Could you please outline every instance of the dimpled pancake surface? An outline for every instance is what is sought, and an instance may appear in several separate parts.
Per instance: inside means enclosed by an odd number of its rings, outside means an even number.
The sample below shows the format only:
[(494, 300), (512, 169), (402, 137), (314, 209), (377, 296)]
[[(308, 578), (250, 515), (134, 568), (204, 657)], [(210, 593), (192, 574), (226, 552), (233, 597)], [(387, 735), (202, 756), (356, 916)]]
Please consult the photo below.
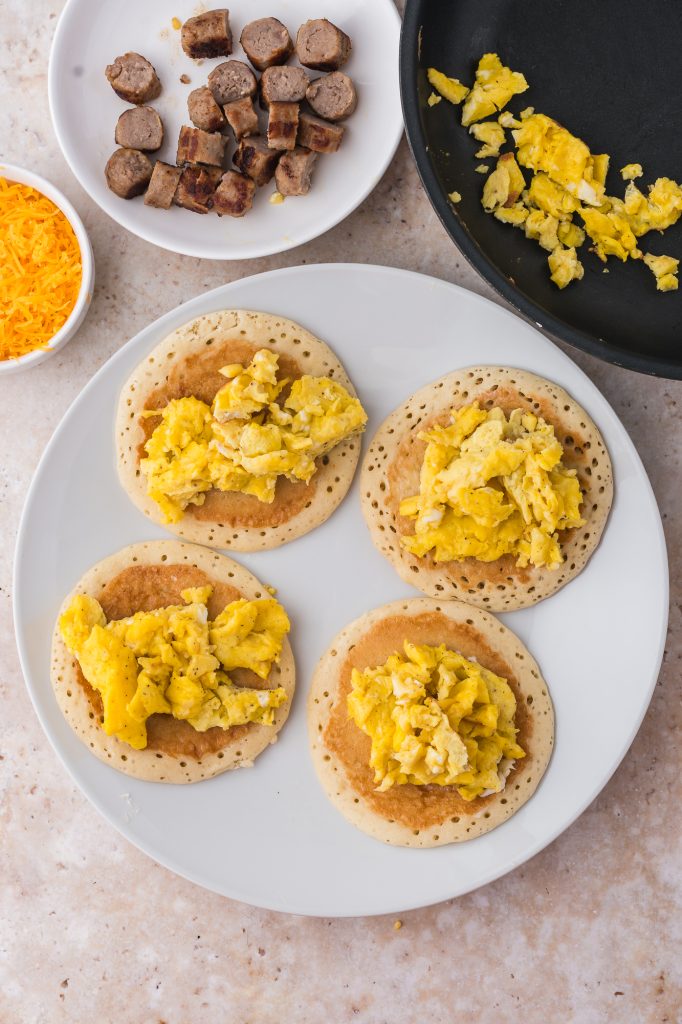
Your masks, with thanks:
[[(357, 827), (384, 842), (400, 846), (430, 847), (468, 840), (493, 829), (517, 811), (533, 795), (549, 763), (554, 743), (554, 714), (551, 699), (537, 663), (517, 637), (490, 614), (457, 601), (418, 598), (390, 603), (365, 614), (348, 626), (336, 637), (316, 668), (308, 700), (308, 720), (312, 757), (324, 790), (333, 804)], [(442, 643), (507, 679), (517, 701), (518, 740), (527, 756), (514, 764), (502, 792), (466, 802), (453, 786), (396, 785), (382, 794), (375, 789), (374, 772), (369, 766), (371, 740), (348, 716), (346, 703), (351, 687), (351, 670), (381, 666), (390, 654), (402, 650), (403, 640), (436, 646)]]
[[(294, 658), (288, 641), (285, 637), (279, 665), (275, 665), (266, 681), (245, 669), (229, 673), (236, 684), (257, 688), (285, 688), (289, 700), (276, 710), (273, 727), (250, 723), (225, 730), (215, 727), (201, 733), (170, 715), (153, 715), (147, 720), (148, 746), (138, 751), (113, 736), (107, 736), (100, 725), (102, 710), (100, 694), (87, 683), (74, 656), (67, 650), (56, 623), (52, 642), (51, 681), (59, 706), (74, 731), (97, 757), (126, 774), (148, 781), (188, 783), (215, 776), (230, 769), (248, 766), (273, 741), (288, 717), (295, 686)], [(158, 541), (132, 545), (98, 563), (86, 573), (62, 605), (60, 615), (76, 594), (87, 594), (99, 600), (108, 619), (125, 618), (137, 612), (182, 603), (181, 590), (190, 587), (214, 586), (208, 604), (209, 618), (214, 618), (227, 604), (242, 597), (251, 600), (269, 596), (264, 586), (247, 570), (229, 558), (205, 548), (176, 541)]]
[(270, 505), (243, 493), (210, 490), (202, 506), (190, 505), (179, 523), (165, 523), (155, 502), (147, 495), (146, 480), (139, 467), (146, 441), (160, 421), (154, 417), (141, 417), (144, 410), (162, 409), (171, 399), (192, 395), (209, 404), (226, 380), (219, 372), (220, 368), (234, 362), (248, 363), (258, 349), (266, 348), (278, 353), (281, 374), (293, 380), (305, 374), (330, 377), (356, 395), (345, 370), (329, 347), (301, 326), (282, 317), (253, 311), (231, 310), (204, 315), (177, 329), (153, 350), (136, 369), (122, 390), (116, 418), (117, 467), (121, 484), (137, 506), (151, 519), (187, 540), (220, 548), (244, 551), (271, 549), (305, 534), (329, 518), (345, 496), (352, 481), (360, 454), (359, 438), (346, 439), (318, 461), (318, 469), (309, 483), (279, 479), (274, 500)]
[[(523, 370), (485, 366), (461, 369), (419, 390), (385, 420), (369, 445), (362, 468), (361, 489), (362, 509), (375, 546), (393, 565), (401, 578), (426, 594), (444, 599), (455, 598), (496, 612), (527, 607), (551, 595), (580, 573), (599, 543), (613, 501), (613, 478), (610, 458), (598, 429), (584, 410), (560, 386)], [(426, 445), (417, 434), (437, 424), (448, 425), (451, 410), (478, 401), (482, 408), (500, 407), (507, 415), (517, 407), (541, 416), (552, 425), (564, 449), (563, 464), (576, 470), (585, 496), (580, 510), (585, 526), (561, 533), (561, 547), (566, 561), (555, 569), (531, 566), (518, 568), (512, 555), (487, 563), (472, 559), (436, 563), (430, 554), (420, 559), (401, 546), (400, 537), (414, 533), (413, 521), (399, 515), (399, 501), (418, 493), (420, 472)]]

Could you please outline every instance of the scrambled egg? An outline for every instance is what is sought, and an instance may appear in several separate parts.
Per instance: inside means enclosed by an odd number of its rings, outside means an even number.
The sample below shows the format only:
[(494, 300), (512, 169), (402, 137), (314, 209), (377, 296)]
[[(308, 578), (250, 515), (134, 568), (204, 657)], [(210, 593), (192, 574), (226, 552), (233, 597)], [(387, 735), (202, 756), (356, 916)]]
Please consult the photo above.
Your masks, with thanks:
[(316, 460), (347, 438), (363, 430), (367, 419), (361, 404), (340, 384), (328, 378), (305, 375), (293, 382), (286, 398), (280, 398), (289, 381), (277, 378), (278, 355), (265, 349), (257, 351), (248, 367), (235, 363), (220, 370), (229, 382), (216, 393), (212, 408), (193, 396), (172, 400), (159, 412), (147, 411), (146, 416), (161, 416), (161, 421), (145, 444), (147, 457), (140, 462), (141, 469), (147, 478), (148, 494), (159, 506), (167, 522), (178, 522), (189, 504), (201, 505), (210, 488), (251, 494), (267, 504), (274, 500), (278, 476), (308, 482), (317, 469)]
[(466, 127), (501, 111), (514, 95), (522, 93), (528, 89), (528, 83), (523, 75), (504, 66), (497, 54), (488, 53), (483, 55), (476, 70), (475, 82), (465, 101), (462, 112), (462, 124)]
[(489, 157), (495, 157), (499, 156), (500, 150), (505, 142), (505, 135), (504, 130), (498, 123), (492, 122), (474, 123), (469, 130), (473, 137), (478, 141), (483, 143), (482, 147), (475, 153), (475, 157), (483, 159)]
[(575, 247), (562, 248), (558, 246), (548, 255), (548, 263), (551, 273), (551, 280), (560, 288), (565, 288), (572, 280), (580, 280), (584, 275), (584, 267), (577, 258)]
[(383, 791), (400, 784), (454, 786), (466, 801), (501, 791), (514, 761), (526, 755), (517, 743), (515, 726), (516, 700), (506, 680), (443, 645), (436, 647), (415, 645), (405, 640), (404, 655), (392, 654), (383, 666), (352, 672), (352, 689), (346, 701), (350, 718), (372, 739), (370, 765), (374, 770), (378, 790)]
[(452, 412), (449, 426), (436, 426), (418, 435), (427, 443), (421, 469), (419, 493), (400, 502), (400, 515), (414, 521), (415, 533), (400, 540), (404, 547), (419, 558), (431, 552), (435, 562), (472, 558), (489, 563), (509, 553), (516, 557), (516, 564), (555, 567), (564, 562), (558, 532), (585, 524), (579, 512), (583, 496), (575, 471), (562, 465), (563, 449), (552, 426), (536, 415), (516, 409), (507, 418), (501, 409), (482, 410), (475, 402)]
[(643, 169), (641, 164), (637, 163), (631, 163), (622, 167), (620, 172), (623, 180), (628, 181), (643, 176)]
[(679, 260), (675, 258), (667, 256), (655, 256), (648, 254), (643, 257), (645, 263), (653, 273), (656, 279), (656, 286), (659, 291), (666, 291), (677, 290), (678, 286), (678, 276)]
[(284, 688), (258, 690), (234, 685), (227, 672), (244, 667), (266, 680), (273, 664), (279, 661), (283, 640), (291, 626), (284, 610), (275, 599), (239, 600), (231, 603), (210, 623), (206, 604), (213, 589), (209, 586), (181, 591), (184, 605), (171, 606), (108, 622), (98, 601), (86, 595), (77, 595), (60, 618), (59, 627), (67, 648), (76, 656), (86, 681), (101, 695), (103, 707), (103, 730), (136, 749), (145, 749), (147, 742), (146, 720), (153, 714), (167, 714), (186, 721), (200, 732), (216, 726), (224, 729), (251, 722), (272, 726), (275, 710), (287, 700)]
[(520, 165), (535, 171), (541, 171), (580, 201), (595, 206), (601, 205), (604, 195), (604, 182), (608, 165), (608, 157), (593, 157), (585, 143), (573, 135), (555, 121), (543, 114), (532, 114), (512, 133), (517, 149), (517, 158)]
[[(605, 187), (610, 158), (607, 154), (592, 154), (586, 143), (548, 116), (528, 106), (517, 116), (503, 108), (513, 96), (529, 88), (524, 76), (505, 67), (497, 54), (485, 54), (479, 63), (474, 84), (463, 106), (462, 123), (483, 146), (474, 154), (478, 158), (498, 156), (505, 141), (504, 129), (510, 129), (517, 153), (503, 153), (483, 186), (482, 206), (498, 220), (522, 229), (527, 237), (538, 242), (547, 251), (551, 279), (560, 289), (585, 275), (576, 251), (589, 235), (592, 251), (605, 263), (610, 256), (624, 260), (644, 258), (636, 240), (651, 230), (666, 230), (682, 217), (682, 186), (667, 178), (658, 178), (645, 195), (633, 182), (644, 174), (640, 163), (630, 163), (621, 168), (621, 176), (628, 184), (623, 198), (607, 195)], [(661, 270), (657, 276), (657, 288), (663, 292), (677, 289), (676, 271)], [(534, 172), (527, 188), (520, 167)], [(583, 220), (584, 230), (572, 220), (576, 214)], [(441, 74), (430, 68), (430, 82)], [(446, 82), (453, 81), (463, 90), (460, 82), (440, 76)], [(484, 165), (477, 165), (476, 171), (484, 174)], [(653, 271), (651, 259), (644, 259)]]
[(513, 154), (507, 153), (499, 157), (496, 168), (490, 175), (484, 184), (482, 204), (488, 212), (496, 211), (500, 207), (513, 207), (525, 188), (525, 180), (516, 160)]
[[(469, 89), (455, 78), (450, 78), (434, 68), (429, 68), (427, 72), (428, 81), (439, 94), (453, 104), (459, 105), (462, 101), (469, 93)], [(429, 105), (434, 105), (440, 100), (436, 99), (432, 104), (430, 96), (429, 101)]]

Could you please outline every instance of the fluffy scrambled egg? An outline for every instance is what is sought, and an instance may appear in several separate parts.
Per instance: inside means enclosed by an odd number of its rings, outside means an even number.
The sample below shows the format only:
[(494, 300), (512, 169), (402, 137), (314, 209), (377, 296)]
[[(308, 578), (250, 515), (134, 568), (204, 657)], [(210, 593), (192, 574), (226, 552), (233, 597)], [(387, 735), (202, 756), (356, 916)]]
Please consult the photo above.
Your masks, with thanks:
[(400, 784), (454, 786), (466, 801), (501, 791), (514, 761), (526, 755), (516, 741), (517, 730), (515, 726), (516, 700), (506, 680), (443, 645), (436, 647), (415, 645), (405, 640), (404, 655), (395, 653), (381, 666), (360, 671), (354, 668), (347, 703), (350, 718), (372, 739), (370, 765), (374, 770), (378, 790), (383, 791)]
[[(455, 105), (459, 105), (469, 93), (469, 89), (455, 78), (451, 78), (440, 72), (434, 68), (429, 68), (427, 72), (428, 81), (439, 94), (444, 98)], [(432, 105), (440, 101), (437, 98), (432, 104), (430, 96), (428, 103)]]
[(505, 555), (514, 555), (518, 566), (534, 565), (555, 568), (564, 561), (558, 532), (585, 524), (579, 512), (583, 496), (576, 472), (562, 465), (563, 449), (551, 425), (535, 415), (516, 408), (507, 419), (502, 409), (483, 410), (475, 403), (453, 411), (449, 426), (436, 426), (418, 435), (427, 443), (420, 474), (420, 493), (400, 502), (400, 515), (414, 521), (415, 534), (401, 538), (404, 548), (420, 558), (431, 552), (435, 562), (472, 558), (490, 563)]
[(475, 154), (475, 157), (483, 159), (489, 157), (495, 157), (499, 156), (500, 150), (505, 142), (505, 135), (504, 130), (498, 123), (492, 122), (474, 123), (469, 130), (473, 137), (484, 144)]
[(620, 172), (623, 180), (628, 181), (643, 176), (643, 169), (641, 164), (637, 163), (631, 163), (622, 167)]
[(675, 258), (667, 256), (655, 256), (648, 254), (643, 257), (645, 263), (655, 276), (657, 289), (663, 291), (677, 290), (678, 286), (678, 276), (679, 260)]
[[(621, 176), (628, 184), (623, 198), (607, 195), (605, 186), (610, 157), (606, 154), (592, 154), (586, 143), (548, 116), (528, 107), (517, 117), (508, 109), (498, 113), (514, 95), (528, 88), (525, 77), (502, 65), (497, 54), (485, 54), (479, 63), (474, 84), (463, 105), (462, 122), (483, 146), (475, 154), (476, 158), (498, 156), (505, 141), (504, 129), (510, 129), (516, 153), (503, 153), (483, 186), (482, 207), (501, 221), (521, 229), (547, 251), (551, 279), (560, 289), (585, 275), (576, 251), (589, 235), (592, 251), (605, 263), (610, 256), (622, 260), (644, 258), (636, 240), (651, 230), (666, 230), (682, 216), (682, 186), (667, 178), (658, 178), (645, 195), (633, 182), (644, 174), (640, 163), (630, 163), (621, 168)], [(657, 288), (662, 291), (675, 290), (677, 281), (674, 269), (657, 274)], [(520, 168), (534, 172), (527, 187)], [(582, 219), (585, 230), (573, 221), (576, 214)], [(645, 258), (651, 269), (658, 265)], [(495, 115), (496, 119), (473, 124)]]
[(597, 206), (603, 201), (605, 176), (608, 168), (608, 156), (593, 157), (585, 143), (573, 135), (555, 121), (543, 114), (534, 114), (523, 121), (519, 128), (512, 131), (517, 151), (517, 160), (521, 166), (544, 173), (582, 203)]
[(572, 280), (580, 280), (584, 275), (584, 269), (577, 256), (575, 247), (562, 248), (559, 246), (554, 248), (548, 257), (548, 263), (551, 273), (551, 280), (560, 288), (565, 288)]
[(216, 726), (224, 729), (251, 722), (272, 726), (275, 710), (287, 700), (284, 688), (262, 689), (235, 686), (227, 673), (237, 668), (247, 668), (266, 680), (273, 664), (279, 661), (283, 640), (291, 626), (282, 605), (273, 599), (237, 600), (227, 605), (214, 621), (209, 621), (206, 604), (213, 589), (209, 586), (181, 591), (184, 605), (171, 606), (108, 622), (98, 601), (87, 595), (77, 595), (60, 618), (59, 627), (67, 648), (77, 658), (86, 681), (101, 695), (103, 707), (103, 730), (140, 750), (147, 746), (146, 720), (153, 714), (167, 714), (186, 721), (200, 733)]
[(210, 489), (248, 493), (269, 504), (274, 500), (278, 476), (308, 482), (317, 469), (316, 461), (342, 441), (364, 430), (367, 417), (360, 403), (340, 384), (328, 378), (305, 375), (293, 382), (285, 399), (281, 396), (290, 381), (278, 378), (278, 355), (266, 349), (257, 351), (249, 365), (233, 364), (220, 370), (229, 382), (216, 393), (212, 408), (193, 396), (171, 400), (160, 412), (150, 411), (145, 414), (162, 418), (145, 445), (147, 457), (139, 464), (147, 479), (148, 494), (159, 506), (167, 522), (178, 522), (189, 504), (201, 505)]
[(522, 73), (514, 72), (503, 64), (497, 54), (488, 53), (483, 55), (476, 70), (475, 82), (467, 97), (462, 110), (462, 125), (466, 127), (501, 111), (514, 96), (527, 90), (528, 84)]

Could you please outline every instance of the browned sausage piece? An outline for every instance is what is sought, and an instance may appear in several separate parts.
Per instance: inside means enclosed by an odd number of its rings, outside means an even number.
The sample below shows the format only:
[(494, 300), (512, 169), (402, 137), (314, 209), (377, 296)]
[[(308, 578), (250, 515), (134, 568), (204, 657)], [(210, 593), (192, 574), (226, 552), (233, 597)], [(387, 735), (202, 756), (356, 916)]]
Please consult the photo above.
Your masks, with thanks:
[(307, 194), (310, 190), (312, 173), (318, 154), (304, 147), (296, 147), (295, 149), (282, 155), (275, 172), (275, 178), (277, 189), (283, 196), (299, 196)]
[(234, 134), (237, 141), (246, 136), (257, 135), (259, 131), (258, 117), (251, 98), (245, 97), (225, 105), (224, 109), (225, 117)]
[(182, 173), (182, 168), (170, 165), (162, 161), (157, 161), (154, 166), (148, 188), (144, 197), (144, 204), (161, 209), (169, 209), (172, 204), (176, 189)]
[(294, 66), (273, 66), (263, 72), (260, 82), (260, 95), (262, 104), (266, 107), (273, 102), (299, 102), (304, 100), (309, 83), (308, 73), (302, 68)]
[(300, 116), (299, 123), (298, 144), (319, 153), (333, 153), (339, 149), (345, 130), (343, 126), (331, 123), (303, 112)]
[(221, 167), (224, 156), (225, 138), (218, 133), (208, 133), (198, 128), (187, 126), (182, 126), (179, 135), (176, 161), (178, 165), (191, 164), (204, 164)]
[(336, 26), (326, 19), (315, 19), (308, 21), (298, 29), (296, 41), (296, 52), (300, 63), (309, 68), (325, 71), (336, 71), (346, 63), (350, 56), (352, 44), (350, 38)]
[(217, 104), (221, 106), (242, 98), (255, 95), (257, 87), (256, 79), (250, 68), (243, 62), (236, 60), (232, 60), (219, 64), (208, 76), (208, 86)]
[(220, 216), (242, 217), (252, 208), (256, 185), (249, 177), (234, 171), (227, 171), (223, 176), (219, 185), (212, 196), (211, 203), (213, 211)]
[(315, 113), (326, 120), (335, 122), (343, 120), (350, 116), (355, 110), (357, 105), (357, 94), (352, 80), (342, 72), (336, 71), (312, 82), (307, 89), (306, 94), (307, 101)]
[(204, 214), (208, 212), (213, 194), (222, 176), (222, 172), (216, 168), (188, 167), (182, 170), (181, 175), (174, 197), (175, 204), (196, 213)]
[(146, 103), (158, 97), (161, 91), (161, 85), (153, 65), (142, 56), (134, 52), (130, 52), (115, 58), (114, 62), (106, 67), (105, 74), (113, 89), (120, 98), (126, 101), (137, 105)]
[(143, 193), (147, 187), (152, 174), (152, 163), (145, 154), (135, 149), (121, 148), (115, 151), (109, 159), (105, 168), (105, 174), (108, 186), (115, 194), (125, 199), (130, 199)]
[(153, 108), (144, 106), (129, 109), (123, 112), (118, 119), (115, 130), (115, 142), (122, 147), (146, 151), (157, 151), (163, 143), (164, 132), (161, 118)]
[(225, 120), (222, 110), (215, 100), (208, 86), (202, 86), (192, 91), (189, 95), (187, 101), (189, 116), (196, 127), (208, 132), (220, 131), (225, 125)]
[(293, 51), (293, 43), (287, 29), (278, 19), (270, 17), (253, 21), (246, 25), (241, 34), (240, 41), (241, 45), (251, 62), (260, 72), (271, 66), (284, 64)]
[(296, 144), (299, 120), (299, 103), (290, 103), (272, 102), (269, 107), (269, 112), (267, 132), (267, 144), (271, 149), (282, 150), (293, 150)]
[(233, 40), (229, 22), (229, 11), (225, 9), (214, 9), (189, 19), (183, 24), (181, 34), (181, 42), (183, 49), (188, 56), (195, 59), (202, 58), (210, 58), (229, 55), (232, 51)]
[(269, 148), (265, 140), (260, 136), (255, 136), (240, 141), (233, 157), (233, 162), (236, 167), (251, 178), (257, 186), (262, 186), (268, 183), (273, 177), (280, 154), (279, 152)]

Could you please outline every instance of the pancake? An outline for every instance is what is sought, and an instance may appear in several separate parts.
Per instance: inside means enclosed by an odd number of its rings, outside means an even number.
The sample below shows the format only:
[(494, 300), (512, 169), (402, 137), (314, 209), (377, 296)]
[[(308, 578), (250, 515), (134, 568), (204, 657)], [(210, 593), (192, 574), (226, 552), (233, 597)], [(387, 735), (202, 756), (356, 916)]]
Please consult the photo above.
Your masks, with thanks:
[(266, 348), (278, 353), (280, 375), (295, 379), (305, 374), (329, 377), (343, 385), (353, 397), (356, 393), (343, 367), (329, 347), (298, 324), (284, 318), (260, 312), (228, 310), (202, 316), (175, 330), (137, 367), (121, 392), (116, 419), (117, 466), (120, 482), (138, 508), (151, 519), (185, 539), (218, 548), (245, 551), (271, 549), (307, 533), (328, 519), (345, 497), (357, 467), (361, 444), (357, 437), (348, 438), (319, 460), (317, 471), (308, 483), (278, 478), (275, 499), (270, 505), (244, 493), (210, 490), (203, 505), (189, 505), (179, 523), (166, 523), (157, 504), (147, 495), (146, 479), (138, 465), (145, 456), (144, 444), (161, 419), (140, 416), (144, 410), (162, 409), (171, 399), (193, 396), (209, 404), (227, 380), (218, 372), (222, 366), (237, 362), (247, 364), (258, 349)]
[[(429, 847), (465, 841), (492, 830), (516, 812), (534, 793), (549, 763), (554, 741), (554, 715), (551, 699), (537, 664), (518, 638), (490, 614), (457, 601), (440, 602), (423, 597), (390, 603), (361, 616), (337, 636), (316, 668), (308, 700), (308, 719), (312, 756), (326, 795), (351, 823), (377, 839), (396, 846)], [(403, 640), (436, 646), (442, 643), (507, 679), (517, 701), (518, 740), (527, 756), (514, 764), (500, 793), (465, 801), (453, 786), (403, 784), (379, 793), (375, 787), (373, 771), (369, 766), (371, 740), (347, 714), (346, 701), (351, 688), (351, 671), (382, 665), (391, 654), (402, 650)]]
[[(254, 760), (270, 743), (274, 743), (288, 716), (295, 687), (295, 667), (291, 646), (285, 637), (279, 665), (275, 664), (267, 680), (262, 680), (251, 671), (239, 669), (229, 672), (234, 684), (263, 689), (281, 686), (287, 691), (288, 701), (276, 710), (273, 726), (250, 723), (225, 730), (216, 726), (200, 733), (187, 722), (166, 714), (154, 714), (147, 720), (148, 746), (138, 751), (114, 736), (107, 736), (99, 724), (103, 708), (99, 693), (86, 682), (76, 658), (67, 650), (56, 624), (52, 642), (51, 679), (58, 705), (76, 734), (99, 759), (124, 773), (143, 780), (174, 783), (193, 783), (235, 768), (252, 766)], [(181, 591), (186, 588), (212, 585), (214, 589), (207, 606), (211, 620), (229, 603), (242, 597), (251, 600), (269, 596), (263, 585), (249, 572), (231, 559), (203, 548), (174, 541), (160, 541), (134, 544), (94, 565), (82, 578), (63, 604), (60, 615), (76, 594), (88, 594), (99, 601), (108, 620), (128, 617), (138, 611), (150, 611), (173, 604), (182, 604)]]
[[(524, 370), (488, 366), (461, 369), (419, 390), (386, 419), (371, 442), (363, 464), (361, 482), (362, 510), (376, 548), (390, 561), (402, 579), (429, 596), (445, 599), (455, 598), (496, 612), (528, 607), (553, 594), (581, 572), (599, 543), (613, 501), (613, 478), (610, 458), (600, 433), (586, 412), (559, 386)], [(530, 565), (520, 568), (511, 554), (488, 564), (472, 558), (436, 563), (430, 553), (424, 557), (414, 556), (401, 545), (400, 538), (414, 532), (414, 522), (399, 515), (400, 500), (419, 493), (420, 471), (426, 444), (416, 435), (432, 426), (449, 424), (451, 410), (478, 401), (482, 408), (500, 407), (507, 415), (518, 407), (540, 416), (553, 426), (564, 449), (563, 464), (576, 471), (584, 496), (581, 513), (585, 526), (559, 533), (564, 562), (555, 569)]]

